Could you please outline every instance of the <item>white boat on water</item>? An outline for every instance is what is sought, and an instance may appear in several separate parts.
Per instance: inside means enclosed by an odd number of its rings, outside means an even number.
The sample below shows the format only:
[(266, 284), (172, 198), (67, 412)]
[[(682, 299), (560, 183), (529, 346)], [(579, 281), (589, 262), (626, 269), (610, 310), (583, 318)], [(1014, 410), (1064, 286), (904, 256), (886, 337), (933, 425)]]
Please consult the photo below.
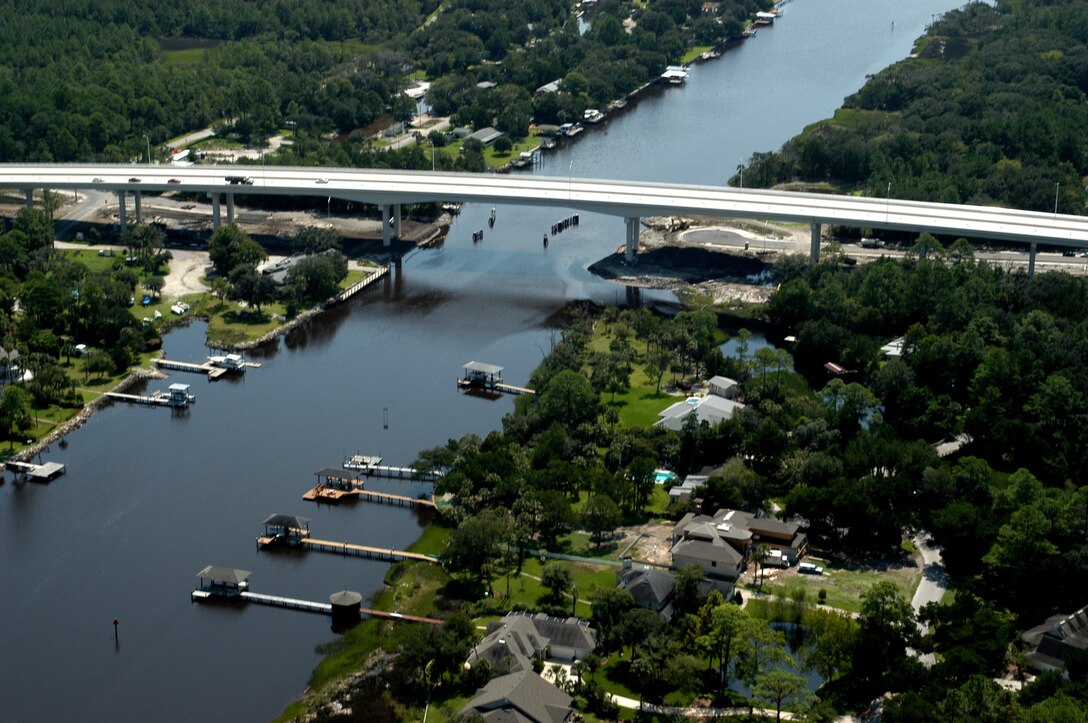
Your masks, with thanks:
[(584, 121), (591, 123), (599, 123), (604, 119), (605, 115), (600, 111), (596, 109), (585, 109), (583, 117)]

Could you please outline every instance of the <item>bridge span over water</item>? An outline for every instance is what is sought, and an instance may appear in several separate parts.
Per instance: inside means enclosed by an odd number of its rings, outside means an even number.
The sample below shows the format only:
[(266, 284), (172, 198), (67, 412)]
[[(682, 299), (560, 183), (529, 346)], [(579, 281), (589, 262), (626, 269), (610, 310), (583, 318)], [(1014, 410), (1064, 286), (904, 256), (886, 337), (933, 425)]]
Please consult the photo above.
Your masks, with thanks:
[(1033, 270), (1037, 244), (1088, 248), (1088, 217), (1002, 208), (839, 195), (517, 174), (476, 174), (360, 169), (265, 166), (203, 166), (72, 164), (0, 165), (0, 188), (21, 190), (30, 206), (35, 189), (72, 190), (93, 188), (117, 193), (122, 224), (126, 223), (126, 195), (132, 193), (138, 218), (142, 192), (184, 191), (205, 194), (212, 200), (214, 228), (221, 223), (221, 202), (225, 196), (228, 222), (234, 221), (234, 197), (239, 194), (330, 197), (381, 207), (383, 219), (383, 240), (387, 246), (400, 229), (400, 205), (427, 202), (450, 202), (555, 206), (625, 218), (627, 258), (633, 261), (637, 252), (640, 219), (647, 216), (698, 215), (803, 223), (811, 225), (811, 258), (818, 260), (821, 229), (824, 224), (930, 233), (1030, 244)]

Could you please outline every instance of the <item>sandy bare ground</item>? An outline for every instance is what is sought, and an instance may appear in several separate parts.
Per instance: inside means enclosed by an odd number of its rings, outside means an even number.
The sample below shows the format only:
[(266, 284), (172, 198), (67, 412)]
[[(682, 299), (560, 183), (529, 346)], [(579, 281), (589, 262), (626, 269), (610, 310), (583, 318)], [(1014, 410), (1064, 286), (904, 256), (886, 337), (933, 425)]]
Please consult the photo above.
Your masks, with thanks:
[(162, 294), (168, 298), (175, 298), (190, 294), (196, 294), (205, 292), (209, 289), (202, 281), (206, 268), (209, 264), (208, 253), (203, 251), (193, 251), (171, 250), (173, 259), (170, 263)]

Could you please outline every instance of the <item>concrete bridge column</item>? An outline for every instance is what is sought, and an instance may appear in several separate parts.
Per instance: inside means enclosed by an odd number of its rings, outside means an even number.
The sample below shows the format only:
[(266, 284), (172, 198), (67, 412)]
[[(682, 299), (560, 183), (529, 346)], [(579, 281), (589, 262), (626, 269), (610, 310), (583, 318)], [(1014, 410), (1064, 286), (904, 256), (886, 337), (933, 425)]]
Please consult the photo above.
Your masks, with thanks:
[(25, 199), (25, 203), (27, 208), (33, 208), (33, 189), (24, 189)]
[(820, 252), (820, 244), (822, 232), (822, 227), (820, 223), (816, 222), (812, 222), (811, 227), (810, 256), (813, 263), (818, 263)]
[(1029, 258), (1029, 265), (1028, 274), (1029, 278), (1033, 278), (1035, 272), (1035, 268), (1037, 251), (1037, 243), (1033, 241), (1030, 245)]
[(626, 242), (625, 247), (625, 261), (628, 263), (633, 263), (637, 261), (637, 255), (639, 247), (640, 217), (625, 217)]
[(118, 191), (117, 193), (119, 210), (119, 221), (120, 233), (123, 235), (127, 234), (127, 220), (126, 197), (126, 191)]
[(402, 217), (401, 204), (395, 204), (393, 207), (394, 222), (393, 227), (393, 238), (400, 240), (401, 238), (401, 223)]
[(226, 200), (227, 212), (227, 223), (232, 225), (235, 221), (235, 216), (234, 195), (231, 193), (225, 193)]
[(382, 212), (382, 233), (383, 247), (388, 247), (391, 245), (390, 226), (390, 206), (386, 204), (382, 204), (381, 208)]
[(219, 230), (221, 226), (221, 203), (219, 194), (208, 194), (212, 201), (212, 224), (213, 232)]
[(136, 191), (134, 194), (134, 208), (136, 217), (136, 221), (138, 224), (142, 222), (142, 209), (141, 202), (142, 200), (140, 192)]

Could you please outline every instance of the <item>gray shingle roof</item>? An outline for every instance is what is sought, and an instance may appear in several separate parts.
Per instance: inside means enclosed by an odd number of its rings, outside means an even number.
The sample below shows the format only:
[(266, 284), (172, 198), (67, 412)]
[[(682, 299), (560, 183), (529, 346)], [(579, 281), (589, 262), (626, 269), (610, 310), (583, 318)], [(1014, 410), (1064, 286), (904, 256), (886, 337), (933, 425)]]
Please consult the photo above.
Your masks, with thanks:
[(220, 584), (239, 584), (245, 581), (251, 573), (251, 571), (208, 565), (197, 574), (197, 578)]
[[(563, 723), (571, 717), (571, 697), (545, 681), (529, 669), (496, 678), (480, 689), (462, 712), (475, 711), (484, 715), (486, 720), (504, 720), (499, 718), (487, 718), (488, 711), (513, 710), (531, 723)], [(515, 718), (507, 720), (520, 720)]]

